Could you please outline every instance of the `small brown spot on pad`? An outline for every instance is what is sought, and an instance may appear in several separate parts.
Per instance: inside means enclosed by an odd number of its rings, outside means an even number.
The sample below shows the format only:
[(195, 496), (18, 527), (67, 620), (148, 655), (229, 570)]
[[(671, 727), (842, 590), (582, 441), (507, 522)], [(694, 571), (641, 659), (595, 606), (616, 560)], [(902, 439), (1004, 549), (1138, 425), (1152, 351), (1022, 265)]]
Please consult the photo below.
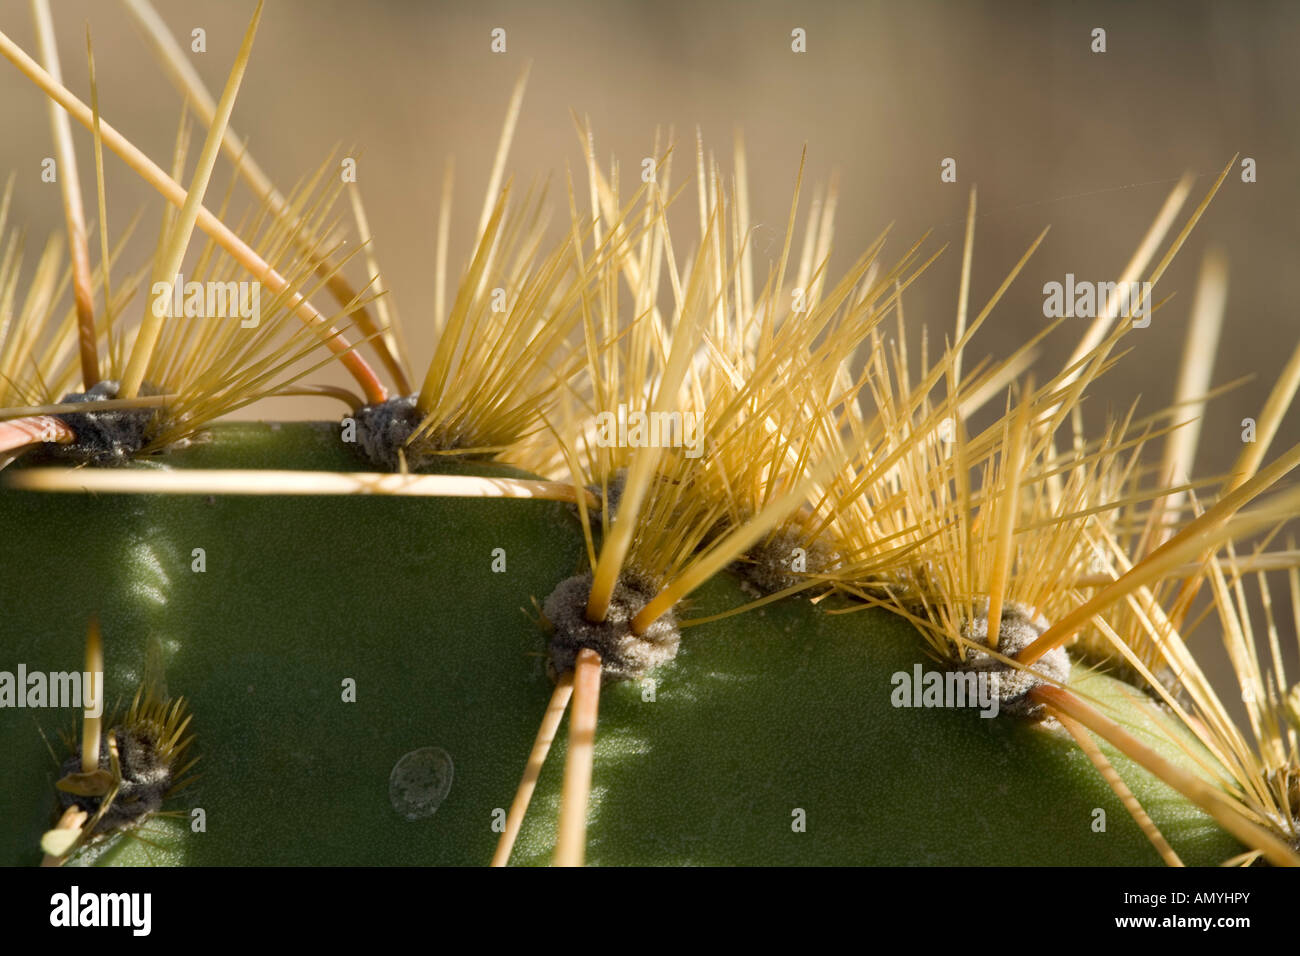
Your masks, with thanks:
[(452, 758), (444, 749), (430, 746), (411, 751), (399, 759), (390, 773), (389, 784), (390, 801), (395, 811), (408, 821), (416, 821), (433, 815), (450, 792), (454, 774)]

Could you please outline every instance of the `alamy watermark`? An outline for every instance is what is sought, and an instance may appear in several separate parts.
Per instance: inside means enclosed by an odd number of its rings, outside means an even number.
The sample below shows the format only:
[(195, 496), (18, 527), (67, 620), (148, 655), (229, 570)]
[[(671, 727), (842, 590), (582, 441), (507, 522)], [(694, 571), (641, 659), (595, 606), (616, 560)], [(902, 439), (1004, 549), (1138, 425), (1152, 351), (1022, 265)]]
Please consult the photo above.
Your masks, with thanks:
[(62, 928), (92, 927), (129, 928), (136, 937), (148, 936), (151, 931), (152, 896), (150, 892), (81, 892), (79, 885), (72, 885), (67, 892), (54, 893), (50, 898), (51, 910), (49, 920), (51, 926)]
[(20, 663), (16, 672), (0, 671), (0, 708), (81, 708), (87, 718), (99, 718), (103, 712), (103, 672), (57, 672), (29, 671), (25, 664)]
[(1077, 281), (1072, 273), (1066, 273), (1065, 283), (1050, 281), (1043, 286), (1044, 301), (1043, 312), (1046, 318), (1094, 317), (1105, 314), (1132, 319), (1134, 328), (1144, 328), (1150, 325), (1150, 299), (1152, 286), (1151, 282), (1105, 282)]
[(669, 412), (629, 410), (625, 404), (619, 404), (617, 411), (602, 411), (596, 417), (596, 429), (595, 444), (600, 447), (680, 447), (685, 449), (685, 457), (693, 459), (700, 457), (703, 449), (703, 436), (699, 433), (697, 417), (693, 412), (674, 411)]
[(1000, 703), (998, 673), (983, 671), (925, 671), (918, 662), (910, 674), (902, 670), (891, 675), (891, 704), (897, 708), (979, 708), (981, 718), (992, 718), (998, 715)]
[(184, 274), (178, 274), (174, 283), (164, 280), (153, 283), (151, 307), (154, 316), (158, 318), (240, 318), (241, 328), (256, 328), (260, 323), (261, 314), (260, 303), (261, 283), (256, 281), (185, 281)]

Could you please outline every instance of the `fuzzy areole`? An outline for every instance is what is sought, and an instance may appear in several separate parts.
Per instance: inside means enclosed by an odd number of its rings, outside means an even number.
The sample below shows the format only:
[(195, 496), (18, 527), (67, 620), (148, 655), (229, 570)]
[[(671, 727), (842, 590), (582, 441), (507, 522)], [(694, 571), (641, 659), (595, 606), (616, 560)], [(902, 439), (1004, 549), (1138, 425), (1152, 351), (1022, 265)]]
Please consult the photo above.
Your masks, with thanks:
[[(600, 504), (600, 510), (589, 510), (587, 516), (587, 524), (594, 537), (601, 534), (604, 524), (612, 525), (616, 518), (626, 484), (627, 468), (619, 468), (610, 474), (604, 487), (597, 483), (589, 484), (584, 487)], [(568, 511), (579, 521), (581, 512), (576, 503), (567, 505)]]
[[(120, 726), (111, 731), (117, 747), (121, 778), (116, 795), (96, 825), (94, 833), (102, 833), (139, 823), (150, 814), (159, 811), (173, 782), (173, 772), (169, 762), (159, 750), (157, 733), (149, 723), (142, 723), (132, 726)], [(59, 790), (61, 806), (75, 806), (92, 814), (100, 810), (103, 798), (99, 796), (81, 796)], [(99, 769), (110, 770), (109, 742), (106, 736), (101, 738)], [(61, 765), (64, 774), (76, 774), (81, 768), (80, 758), (74, 754)]]
[[(77, 440), (66, 445), (50, 444), (46, 446), (54, 457), (99, 465), (115, 466), (126, 464), (147, 445), (150, 429), (159, 414), (156, 408), (136, 409), (92, 410), (85, 412), (68, 412), (56, 416), (74, 432)], [(65, 394), (61, 403), (90, 403), (118, 398), (119, 382), (106, 380), (98, 383), (85, 392)], [(140, 395), (162, 394), (157, 388), (146, 384), (140, 388)]]
[[(1046, 682), (1034, 673), (1008, 665), (988, 653), (967, 647), (962, 670), (988, 673), (994, 676), (1001, 709), (1020, 717), (1041, 720), (1046, 716), (1046, 707), (1031, 704), (1028, 698), (1029, 691)], [(1039, 637), (1050, 625), (1042, 615), (1013, 602), (1007, 602), (1002, 609), (996, 652), (1005, 657), (1013, 657)], [(1064, 648), (1058, 647), (1046, 653), (1033, 664), (1033, 671), (1062, 684), (1069, 680), (1071, 663)], [(985, 603), (963, 629), (962, 637), (987, 646), (989, 628), (988, 607)]]
[[(363, 406), (353, 415), (356, 425), (356, 439), (367, 458), (374, 464), (391, 471), (398, 470), (401, 460), (399, 452), (418, 427), (422, 417), (416, 408), (416, 396), (397, 396), (382, 403)], [(413, 464), (408, 453), (407, 464)]]
[(417, 408), (417, 395), (397, 396), (380, 403), (364, 406), (357, 410), (353, 417), (356, 424), (356, 440), (369, 461), (389, 471), (399, 471), (404, 463), (410, 469), (421, 470), (441, 456), (434, 452), (452, 451), (466, 446), (454, 432), (448, 434), (438, 429), (422, 434), (414, 443), (410, 438), (418, 432), (425, 416)]
[(743, 561), (737, 562), (731, 568), (741, 575), (749, 587), (762, 596), (773, 594), (807, 581), (814, 576), (834, 570), (840, 566), (843, 557), (822, 540), (807, 541), (796, 530), (782, 530), (754, 547)]
[(574, 668), (578, 652), (585, 647), (594, 650), (602, 657), (602, 683), (638, 679), (655, 667), (672, 660), (677, 652), (681, 636), (673, 613), (669, 611), (657, 618), (642, 635), (634, 634), (631, 629), (632, 618), (655, 596), (655, 590), (625, 575), (616, 584), (605, 620), (595, 624), (586, 618), (586, 608), (593, 580), (591, 573), (570, 577), (559, 584), (543, 604), (543, 614), (552, 627), (548, 671), (553, 679)]
[[(606, 489), (596, 484), (586, 486), (588, 491), (601, 498), (605, 519), (611, 525), (615, 521), (627, 481), (627, 468), (619, 468), (609, 477)], [(594, 529), (600, 529), (600, 519), (597, 515), (592, 522)]]

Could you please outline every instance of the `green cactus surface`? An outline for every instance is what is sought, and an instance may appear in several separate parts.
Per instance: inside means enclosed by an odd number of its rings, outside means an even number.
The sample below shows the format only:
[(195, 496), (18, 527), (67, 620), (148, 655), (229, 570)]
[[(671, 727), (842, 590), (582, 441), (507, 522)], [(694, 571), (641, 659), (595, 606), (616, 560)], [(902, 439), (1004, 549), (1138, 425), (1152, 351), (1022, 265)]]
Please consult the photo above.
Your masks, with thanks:
[[(109, 709), (126, 706), (142, 679), (150, 643), (160, 650), (168, 694), (185, 697), (193, 714), (197, 778), (142, 827), (98, 840), (70, 862), (107, 864), (487, 864), (551, 691), (538, 608), (556, 584), (587, 566), (581, 528), (569, 507), (549, 501), (447, 498), (57, 494), (0, 490), (6, 670), (80, 670), (87, 622), (98, 615), (104, 637)], [(1086, 757), (1064, 732), (970, 709), (907, 709), (891, 702), (892, 674), (937, 667), (908, 623), (883, 611), (827, 612), (847, 605), (791, 598), (684, 630), (680, 654), (646, 681), (605, 686), (601, 698), (586, 859), (590, 864), (949, 864), (1154, 865), (1159, 857)], [(0, 789), (0, 860), (8, 864), (38, 863), (40, 836), (58, 816), (55, 782), (81, 720), (77, 710), (4, 709), (0, 716), (7, 785)], [(236, 424), (213, 426), (205, 441), (129, 467), (369, 470), (332, 423)], [(1237, 843), (1182, 797), (1104, 744), (1102, 749), (1185, 862), (1212, 866), (1240, 851)], [(1076, 666), (1072, 685), (1119, 722), (1185, 768), (1194, 749), (1145, 695), (1116, 680)], [(515, 864), (548, 864), (553, 849), (565, 744), (563, 724), (512, 855)], [(451, 759), (435, 811), (410, 820), (389, 791), (393, 770), (405, 754), (437, 747)], [(723, 573), (679, 608), (688, 621), (749, 601), (737, 581)], [(447, 464), (447, 471), (492, 475), (518, 474), (491, 463)], [(493, 571), (494, 549), (504, 549), (505, 571)], [(194, 571), (195, 549), (203, 549), (204, 571)]]

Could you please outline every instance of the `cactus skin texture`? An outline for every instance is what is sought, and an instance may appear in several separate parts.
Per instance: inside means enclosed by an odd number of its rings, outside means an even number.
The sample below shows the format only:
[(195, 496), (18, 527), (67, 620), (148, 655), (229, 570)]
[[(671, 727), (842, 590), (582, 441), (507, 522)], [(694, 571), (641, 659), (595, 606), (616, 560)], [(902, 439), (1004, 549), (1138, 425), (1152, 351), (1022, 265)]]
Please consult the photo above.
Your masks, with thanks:
[[(100, 616), (107, 660), (108, 712), (135, 693), (150, 637), (162, 644), (168, 692), (190, 701), (199, 778), (139, 831), (101, 841), (69, 862), (109, 864), (486, 864), (499, 836), (492, 823), (508, 808), (550, 692), (537, 609), (558, 582), (586, 568), (578, 520), (565, 506), (545, 501), (362, 497), (68, 495), (5, 491), (0, 494), (4, 669), (79, 669), (87, 619)], [(905, 709), (891, 704), (891, 675), (928, 662), (910, 625), (882, 611), (835, 615), (792, 599), (684, 631), (678, 658), (654, 671), (654, 684), (614, 684), (602, 690), (587, 855), (588, 864), (934, 864), (1159, 865), (1159, 858), (1081, 751), (1066, 737), (1006, 716), (983, 720), (974, 709)], [(62, 758), (80, 719), (75, 710), (0, 710), (6, 784), (0, 791), (0, 862), (38, 863), (40, 834), (54, 822), (58, 768), (41, 733)], [(164, 456), (171, 467), (369, 470), (332, 423), (216, 425), (210, 441)], [(1187, 864), (1215, 865), (1241, 849), (1198, 809), (1103, 744), (1104, 752)], [(451, 786), (435, 813), (408, 821), (390, 800), (389, 777), (403, 754), (425, 747), (442, 748), (455, 764)], [(1189, 767), (1154, 705), (1126, 684), (1075, 667), (1075, 686), (1166, 756)], [(565, 742), (563, 725), (513, 853), (512, 864), (548, 864), (554, 843)], [(681, 609), (686, 620), (748, 601), (736, 579), (724, 574), (709, 582)], [(512, 473), (489, 463), (445, 466), (479, 474)], [(193, 808), (205, 811), (205, 832), (192, 832)], [(194, 548), (204, 548), (206, 571), (192, 571)], [(496, 548), (505, 549), (506, 571), (491, 570)], [(342, 700), (348, 678), (356, 681), (356, 702)], [(1105, 832), (1095, 832), (1096, 809), (1105, 811)]]

